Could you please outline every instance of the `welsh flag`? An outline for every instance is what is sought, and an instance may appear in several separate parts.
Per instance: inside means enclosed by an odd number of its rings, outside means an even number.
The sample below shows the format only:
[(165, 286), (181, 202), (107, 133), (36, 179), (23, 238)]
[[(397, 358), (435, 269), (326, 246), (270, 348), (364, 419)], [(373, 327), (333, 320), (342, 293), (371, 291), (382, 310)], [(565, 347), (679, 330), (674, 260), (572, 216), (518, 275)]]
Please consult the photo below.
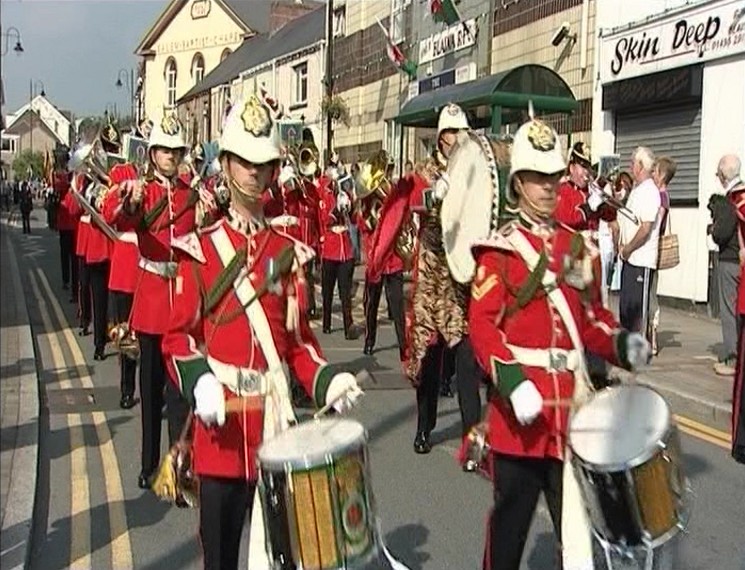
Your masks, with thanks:
[(386, 39), (387, 45), (387, 54), (392, 63), (401, 71), (407, 74), (410, 79), (415, 79), (417, 72), (417, 64), (406, 57), (402, 50), (393, 42), (387, 30), (378, 19), (377, 22), (381, 29)]
[(460, 21), (460, 16), (454, 4), (453, 0), (429, 0), (429, 6), (430, 12), (435, 22), (443, 23), (449, 26), (454, 24)]

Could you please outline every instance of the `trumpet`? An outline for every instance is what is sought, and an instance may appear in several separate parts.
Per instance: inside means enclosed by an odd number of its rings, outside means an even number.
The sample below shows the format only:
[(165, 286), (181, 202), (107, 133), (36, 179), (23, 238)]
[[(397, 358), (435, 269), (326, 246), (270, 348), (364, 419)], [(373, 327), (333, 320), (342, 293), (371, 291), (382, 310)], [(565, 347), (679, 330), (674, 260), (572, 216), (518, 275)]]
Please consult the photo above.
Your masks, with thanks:
[(123, 356), (133, 360), (138, 360), (140, 353), (139, 343), (134, 331), (130, 330), (128, 323), (119, 323), (110, 329), (109, 334), (109, 338)]

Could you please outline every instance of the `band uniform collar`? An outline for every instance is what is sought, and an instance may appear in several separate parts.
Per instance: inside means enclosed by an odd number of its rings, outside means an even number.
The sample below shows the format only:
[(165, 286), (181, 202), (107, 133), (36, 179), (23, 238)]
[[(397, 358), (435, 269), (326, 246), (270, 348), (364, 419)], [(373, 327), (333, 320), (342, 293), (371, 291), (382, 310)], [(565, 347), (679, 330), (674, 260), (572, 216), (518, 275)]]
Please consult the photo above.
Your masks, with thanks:
[(555, 230), (555, 221), (552, 217), (543, 221), (538, 221), (530, 217), (524, 211), (520, 211), (518, 218), (520, 225), (532, 233), (540, 237), (546, 237), (552, 234)]
[(267, 223), (265, 219), (250, 218), (249, 219), (239, 213), (233, 208), (233, 207), (229, 207), (229, 215), (227, 218), (227, 224), (236, 231), (248, 237), (257, 233), (267, 227)]

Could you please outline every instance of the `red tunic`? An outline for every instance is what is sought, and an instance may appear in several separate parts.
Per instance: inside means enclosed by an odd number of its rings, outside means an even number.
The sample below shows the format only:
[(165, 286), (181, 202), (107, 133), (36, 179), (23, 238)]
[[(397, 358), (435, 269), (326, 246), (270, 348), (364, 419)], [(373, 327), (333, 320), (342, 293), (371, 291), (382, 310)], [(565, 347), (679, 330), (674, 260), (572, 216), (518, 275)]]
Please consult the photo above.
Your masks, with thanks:
[[(85, 214), (77, 199), (71, 193), (75, 191), (71, 188), (65, 199), (66, 208), (68, 208), (72, 216), (77, 218), (78, 222), (77, 224), (75, 244), (75, 254), (80, 257), (85, 258), (88, 238), (91, 226), (90, 216)], [(81, 191), (86, 179), (84, 175), (76, 175), (77, 189)]]
[[(532, 381), (545, 400), (571, 399), (574, 389), (574, 375), (571, 371), (552, 372), (545, 368), (520, 365), (513, 354), (515, 347), (531, 349), (559, 349), (570, 350), (574, 348), (566, 326), (561, 317), (541, 288), (523, 307), (517, 308), (516, 295), (528, 278), (529, 271), (521, 256), (501, 243), (475, 249), (477, 267), (469, 309), (469, 328), (475, 354), (482, 368), (489, 373), (499, 393), (490, 400), (488, 409), (489, 443), (493, 451), (518, 456), (563, 458), (568, 422), (569, 407), (546, 405), (541, 415), (529, 426), (522, 426), (516, 420), (509, 398), (510, 393), (525, 379)], [(620, 357), (615, 347), (625, 345), (626, 333), (619, 328), (613, 316), (597, 302), (584, 300), (580, 291), (559, 278), (559, 287), (566, 299), (583, 344), (591, 351), (618, 366)], [(521, 218), (503, 229), (504, 236), (510, 231), (521, 232), (538, 252), (545, 252), (549, 260), (548, 270), (560, 275), (571, 250), (570, 245), (574, 232), (560, 226), (542, 233)]]
[[(176, 240), (194, 231), (196, 226), (196, 202), (190, 200), (193, 194), (186, 179), (177, 176), (173, 182), (153, 180), (146, 184), (141, 205), (135, 214), (130, 216), (121, 211), (116, 219), (118, 230), (137, 232), (140, 257), (138, 277), (139, 284), (134, 294), (131, 324), (135, 331), (157, 335), (165, 333), (173, 301), (174, 290), (173, 283), (177, 261), (186, 254), (174, 247)], [(165, 206), (147, 229), (141, 226), (146, 213), (153, 211), (156, 205), (164, 202)]]
[(336, 208), (337, 197), (331, 187), (330, 180), (322, 176), (321, 181), (319, 208), (319, 225), (321, 229), (320, 244), (320, 257), (325, 260), (346, 262), (353, 259), (354, 253), (348, 226), (349, 220), (347, 216), (339, 214)]
[[(202, 374), (211, 370), (205, 355), (225, 364), (265, 373), (268, 367), (266, 358), (257, 339), (265, 330), (258, 326), (252, 327), (245, 312), (241, 310), (236, 292), (231, 287), (206, 319), (204, 314), (203, 291), (210, 291), (224, 267), (210, 235), (223, 229), (236, 252), (246, 248), (257, 256), (250, 267), (249, 279), (255, 291), (264, 282), (270, 258), (276, 257), (282, 249), (293, 246), (292, 240), (267, 228), (249, 236), (240, 231), (235, 219), (231, 222), (222, 220), (204, 232), (199, 239), (203, 262), (184, 260), (179, 263), (175, 302), (162, 346), (170, 377), (178, 386), (186, 398), (193, 402), (193, 389)], [(289, 298), (305, 286), (294, 275), (284, 278), (279, 289), (263, 295), (259, 301), (266, 315), (270, 334), (280, 359), (284, 361), (308, 393), (321, 405), (325, 400), (325, 388), (332, 377), (320, 347), (301, 310), (297, 330), (289, 331), (286, 326)], [(226, 425), (209, 427), (196, 419), (194, 430), (194, 448), (195, 470), (197, 474), (219, 477), (257, 479), (256, 453), (262, 441), (263, 415), (259, 410), (227, 415)], [(229, 399), (237, 397), (223, 382), (225, 397)], [(233, 315), (229, 320), (220, 323), (215, 317)], [(197, 347), (203, 345), (202, 353)]]
[[(734, 207), (738, 218), (738, 236), (741, 255), (745, 249), (745, 184), (742, 184), (729, 191), (727, 195)], [(740, 267), (740, 278), (738, 286), (737, 299), (737, 315), (745, 315), (745, 265), (741, 260)]]
[(286, 195), (286, 205), (287, 213), (298, 218), (299, 222), (299, 226), (298, 239), (318, 252), (319, 242), (319, 193), (316, 184), (306, 179), (303, 179), (304, 191), (300, 192), (295, 191), (291, 192)]
[(596, 212), (592, 212), (587, 205), (588, 194), (587, 190), (580, 188), (569, 179), (559, 185), (557, 192), (557, 206), (554, 216), (555, 220), (577, 231), (597, 231), (599, 227), (599, 220), (612, 221), (616, 219), (615, 209), (603, 203)]
[(58, 197), (57, 219), (56, 224), (58, 231), (75, 231), (77, 226), (77, 217), (71, 210), (71, 200), (75, 200), (72, 196), (68, 196), (70, 191), (70, 176), (67, 172), (57, 171), (54, 177), (54, 190)]
[[(134, 293), (137, 285), (139, 271), (138, 267), (139, 251), (137, 244), (137, 234), (133, 231), (121, 233), (119, 240), (114, 243), (111, 258), (108, 288), (113, 291), (128, 293)], [(137, 179), (137, 171), (131, 164), (113, 166), (108, 176), (114, 185), (104, 200), (102, 215), (107, 223), (114, 226), (118, 217), (120, 201), (117, 186), (124, 181)]]
[[(404, 271), (404, 262), (395, 250), (395, 241), (400, 231), (400, 226), (390, 227), (388, 221), (379, 220), (373, 228), (371, 224), (371, 208), (380, 207), (379, 198), (373, 197), (365, 200), (362, 206), (356, 214), (356, 223), (360, 233), (364, 258), (366, 262), (366, 270), (374, 265), (368, 262), (373, 256), (377, 244), (388, 237), (392, 238), (391, 247), (387, 248), (383, 259), (380, 263), (380, 275), (387, 275)], [(366, 279), (372, 282), (376, 282), (378, 278), (376, 272), (370, 270), (366, 275)], [(384, 236), (389, 232), (395, 235), (389, 236)]]

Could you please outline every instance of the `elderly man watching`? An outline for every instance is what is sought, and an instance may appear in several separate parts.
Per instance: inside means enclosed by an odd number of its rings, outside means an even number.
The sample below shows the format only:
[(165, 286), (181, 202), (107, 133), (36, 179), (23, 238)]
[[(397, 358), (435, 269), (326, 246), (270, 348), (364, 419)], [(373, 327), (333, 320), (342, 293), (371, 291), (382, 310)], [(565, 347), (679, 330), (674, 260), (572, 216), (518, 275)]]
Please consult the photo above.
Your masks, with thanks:
[(655, 161), (654, 153), (647, 147), (638, 147), (631, 156), (631, 172), (635, 184), (629, 195), (626, 206), (637, 217), (637, 224), (623, 216), (619, 216), (620, 235), (619, 257), (623, 262), (619, 307), (619, 318), (622, 326), (631, 331), (647, 334), (649, 330), (649, 303), (652, 283), (657, 265), (661, 199), (659, 190), (652, 178)]

